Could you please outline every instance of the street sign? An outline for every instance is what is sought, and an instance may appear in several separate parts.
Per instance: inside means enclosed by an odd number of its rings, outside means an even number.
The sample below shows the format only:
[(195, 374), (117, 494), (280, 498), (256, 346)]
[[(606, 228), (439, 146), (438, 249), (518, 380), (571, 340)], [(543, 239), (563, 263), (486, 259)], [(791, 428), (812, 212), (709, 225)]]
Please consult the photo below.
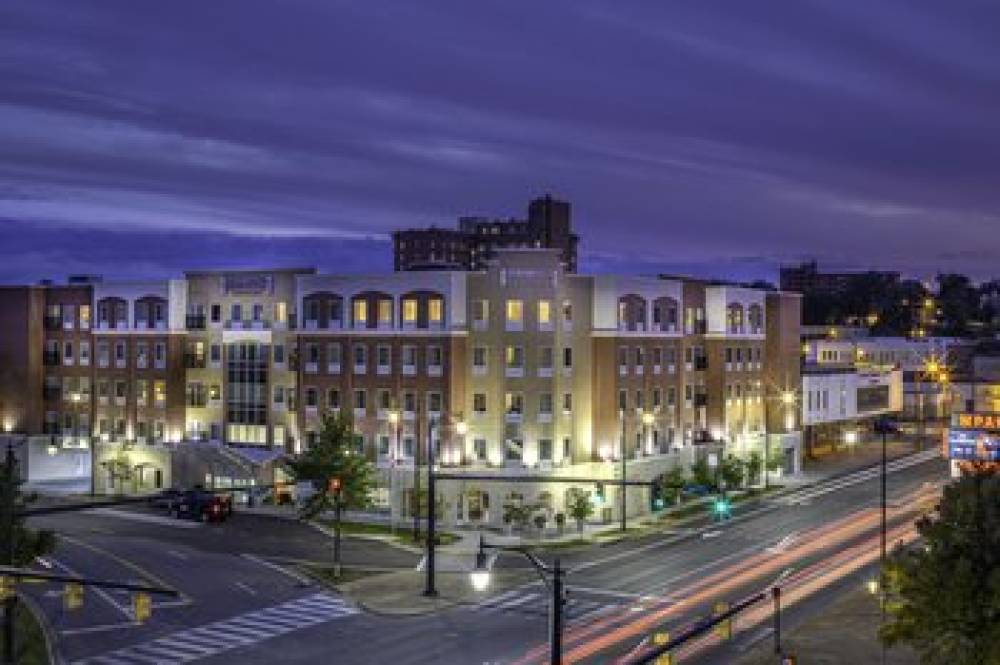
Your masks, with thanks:
[(84, 590), (83, 585), (76, 583), (67, 583), (64, 588), (63, 595), (63, 600), (64, 608), (69, 611), (78, 609), (83, 606), (84, 598)]

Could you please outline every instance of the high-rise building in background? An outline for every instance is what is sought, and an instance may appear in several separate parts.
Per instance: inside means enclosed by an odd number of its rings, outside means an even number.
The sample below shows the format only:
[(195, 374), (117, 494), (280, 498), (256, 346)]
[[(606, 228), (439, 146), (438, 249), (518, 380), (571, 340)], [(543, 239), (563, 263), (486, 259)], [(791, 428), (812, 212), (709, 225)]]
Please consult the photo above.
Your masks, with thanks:
[(567, 272), (576, 272), (578, 236), (571, 230), (571, 209), (569, 203), (546, 196), (529, 202), (527, 220), (468, 216), (459, 218), (458, 229), (432, 227), (400, 230), (393, 233), (394, 251), (394, 270), (399, 271), (442, 270), (483, 270), (499, 248), (542, 248), (559, 250), (560, 260)]

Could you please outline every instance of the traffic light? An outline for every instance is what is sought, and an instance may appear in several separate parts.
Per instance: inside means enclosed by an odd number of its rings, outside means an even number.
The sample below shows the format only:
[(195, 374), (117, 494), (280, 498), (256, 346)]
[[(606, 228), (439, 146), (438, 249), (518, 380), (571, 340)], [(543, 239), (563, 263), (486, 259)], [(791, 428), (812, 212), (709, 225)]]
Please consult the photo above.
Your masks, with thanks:
[(720, 496), (715, 499), (712, 506), (713, 514), (720, 520), (730, 517), (731, 511), (731, 502), (725, 497)]
[[(669, 633), (663, 632), (657, 632), (659, 633), (654, 633), (652, 641), (654, 646), (662, 646), (669, 643)], [(656, 658), (653, 665), (674, 665), (673, 656), (669, 653), (664, 653)]]
[(134, 619), (136, 623), (142, 623), (150, 618), (152, 611), (152, 603), (150, 595), (144, 592), (136, 592), (133, 598), (133, 605)]
[(83, 605), (84, 599), (84, 588), (82, 584), (72, 582), (65, 585), (63, 593), (63, 600), (64, 608), (68, 611), (79, 609)]
[(654, 483), (650, 488), (650, 508), (654, 511), (663, 510), (665, 503), (662, 493), (662, 486), (658, 483)]
[(4, 576), (0, 576), (0, 601), (4, 601), (12, 597), (15, 593), (14, 580), (12, 577)]

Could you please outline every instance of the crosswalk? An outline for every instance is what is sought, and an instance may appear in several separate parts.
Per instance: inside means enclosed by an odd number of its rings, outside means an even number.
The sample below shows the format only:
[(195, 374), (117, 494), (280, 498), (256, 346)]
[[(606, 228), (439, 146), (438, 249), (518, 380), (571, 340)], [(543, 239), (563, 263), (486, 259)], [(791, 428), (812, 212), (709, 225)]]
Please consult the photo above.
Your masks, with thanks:
[[(507, 612), (547, 615), (549, 611), (550, 595), (544, 590), (534, 591), (515, 589), (484, 600), (475, 607), (477, 611), (488, 613)], [(622, 607), (621, 603), (610, 603), (588, 598), (575, 597), (571, 590), (566, 604), (565, 615), (567, 621), (573, 623), (585, 622), (610, 613)]]
[(247, 613), (199, 627), (180, 631), (143, 643), (122, 648), (97, 656), (75, 661), (69, 665), (175, 665), (214, 656), (229, 650), (259, 643), (274, 637), (350, 615), (358, 614), (358, 610), (340, 599), (325, 593), (318, 593), (268, 608)]

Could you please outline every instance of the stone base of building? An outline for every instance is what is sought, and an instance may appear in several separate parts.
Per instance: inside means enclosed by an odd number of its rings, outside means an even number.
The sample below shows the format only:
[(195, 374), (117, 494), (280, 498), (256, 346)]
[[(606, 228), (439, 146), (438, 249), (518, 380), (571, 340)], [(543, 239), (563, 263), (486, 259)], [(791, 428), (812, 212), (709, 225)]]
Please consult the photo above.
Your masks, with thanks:
[[(483, 467), (439, 468), (439, 472), (453, 477), (436, 481), (439, 523), (446, 527), (504, 528), (505, 505), (530, 506), (532, 518), (541, 514), (549, 527), (556, 525), (556, 515), (563, 514), (567, 525), (575, 523), (567, 506), (571, 491), (581, 491), (591, 496), (594, 512), (588, 521), (612, 523), (620, 519), (621, 487), (617, 482), (621, 477), (621, 461), (608, 461), (559, 466), (551, 469), (511, 467)], [(413, 520), (415, 472), (412, 466), (380, 469), (379, 503), (388, 508), (395, 523), (405, 524)], [(688, 469), (699, 454), (705, 454), (702, 446), (690, 446), (676, 452), (628, 460), (626, 467), (626, 478), (632, 481), (651, 482), (676, 466)], [(628, 486), (625, 493), (627, 518), (635, 518), (649, 514), (652, 509), (650, 487)], [(419, 482), (421, 514), (426, 514), (427, 494), (427, 470), (422, 467)], [(471, 476), (468, 480), (453, 476)]]

